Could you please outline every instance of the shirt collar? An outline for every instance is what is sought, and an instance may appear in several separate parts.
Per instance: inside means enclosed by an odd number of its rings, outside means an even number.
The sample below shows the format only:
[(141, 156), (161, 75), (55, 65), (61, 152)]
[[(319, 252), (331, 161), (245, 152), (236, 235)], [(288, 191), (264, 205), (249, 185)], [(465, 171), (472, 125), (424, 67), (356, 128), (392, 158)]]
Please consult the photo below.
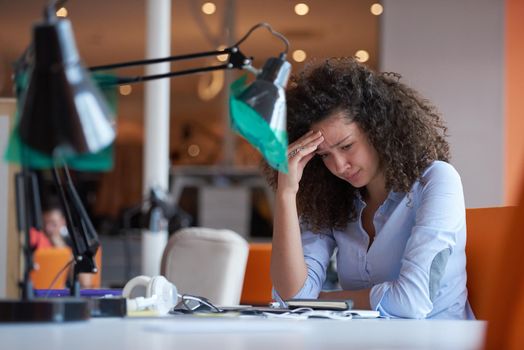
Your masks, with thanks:
[[(390, 191), (387, 198), (385, 200), (390, 199), (396, 202), (400, 202), (406, 195), (406, 193), (402, 192), (398, 192)], [(363, 199), (360, 191), (356, 191), (356, 197), (358, 200), (358, 201), (363, 203), (364, 201)]]
[(396, 202), (400, 202), (406, 195), (406, 193), (402, 192), (396, 192), (390, 191), (389, 196), (388, 194), (388, 199), (390, 199)]

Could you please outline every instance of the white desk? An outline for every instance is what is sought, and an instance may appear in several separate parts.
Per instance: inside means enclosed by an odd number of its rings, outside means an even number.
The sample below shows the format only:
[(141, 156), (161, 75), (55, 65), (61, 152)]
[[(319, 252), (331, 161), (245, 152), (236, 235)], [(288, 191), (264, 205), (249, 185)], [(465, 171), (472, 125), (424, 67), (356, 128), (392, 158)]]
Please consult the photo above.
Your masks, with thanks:
[(162, 319), (124, 319), (112, 318), (92, 319), (86, 322), (55, 324), (0, 324), (0, 348), (12, 350), (60, 349), (89, 350), (135, 350), (189, 349), (194, 350), (206, 349), (249, 350), (308, 349), (314, 350), (323, 349), (335, 350), (340, 349), (439, 349), (454, 350), (481, 349), (486, 326), (484, 321), (463, 321), (391, 320), (383, 319), (342, 321), (324, 320), (309, 320), (305, 321), (265, 319), (229, 319), (191, 318), (181, 316)]

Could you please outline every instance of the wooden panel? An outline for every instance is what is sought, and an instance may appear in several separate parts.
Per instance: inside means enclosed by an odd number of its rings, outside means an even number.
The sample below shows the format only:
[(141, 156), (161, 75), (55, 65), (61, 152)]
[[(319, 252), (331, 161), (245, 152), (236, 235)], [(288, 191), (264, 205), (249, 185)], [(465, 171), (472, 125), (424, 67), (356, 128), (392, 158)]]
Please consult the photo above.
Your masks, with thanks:
[[(1, 186), (8, 191), (0, 191), (0, 211), (4, 214), (0, 214), (4, 218), (0, 224), (0, 246), (7, 248), (0, 255), (1, 258), (6, 258), (5, 262), (0, 263), (0, 269), (4, 269), (0, 275), (2, 279), (0, 291), (1, 296), (3, 292), (8, 297), (14, 297), (18, 296), (18, 284), (20, 273), (20, 263), (19, 236), (16, 226), (16, 212), (14, 186), (14, 175), (18, 168), (17, 166), (9, 165), (3, 160), (5, 149), (7, 145), (7, 139), (2, 133), (0, 148), (0, 155), (2, 159), (0, 165), (5, 171), (0, 171), (0, 178)], [(10, 131), (14, 123), (14, 116), (16, 105), (16, 100), (12, 98), (0, 98), (0, 116), (7, 116), (9, 121), (9, 127), (2, 132)]]
[(524, 139), (521, 134), (524, 129), (524, 100), (521, 95), (524, 90), (524, 71), (522, 68), (522, 62), (524, 62), (524, 40), (521, 39), (524, 32), (524, 1), (520, 0), (506, 0), (506, 7), (505, 14), (506, 18), (505, 29), (505, 86), (506, 94), (505, 98), (506, 108), (505, 169), (505, 203), (508, 205), (516, 205), (520, 191), (522, 177), (521, 173), (524, 169)]

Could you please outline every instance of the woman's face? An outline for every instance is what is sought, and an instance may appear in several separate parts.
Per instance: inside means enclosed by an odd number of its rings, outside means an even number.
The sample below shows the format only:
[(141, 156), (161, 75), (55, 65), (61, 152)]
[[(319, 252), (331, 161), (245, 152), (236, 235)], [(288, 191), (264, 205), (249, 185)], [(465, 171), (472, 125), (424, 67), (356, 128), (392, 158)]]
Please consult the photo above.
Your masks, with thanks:
[(356, 188), (367, 187), (379, 182), (385, 182), (379, 167), (379, 157), (377, 151), (370, 142), (367, 136), (361, 129), (356, 122), (352, 122), (347, 119), (344, 112), (337, 112), (320, 122), (313, 125), (311, 129), (315, 131), (320, 131), (324, 137), (324, 141), (319, 145), (316, 153), (323, 161), (332, 174), (348, 182)]

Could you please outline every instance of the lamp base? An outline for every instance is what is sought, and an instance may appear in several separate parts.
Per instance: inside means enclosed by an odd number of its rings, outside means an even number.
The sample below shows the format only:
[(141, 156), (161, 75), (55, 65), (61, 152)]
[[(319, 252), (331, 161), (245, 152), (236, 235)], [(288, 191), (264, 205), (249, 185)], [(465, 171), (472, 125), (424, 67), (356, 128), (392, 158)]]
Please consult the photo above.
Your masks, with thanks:
[(25, 322), (64, 322), (88, 320), (90, 317), (90, 312), (87, 301), (75, 298), (58, 298), (54, 299), (13, 300), (0, 300), (0, 322), (4, 323), (8, 322), (12, 323)]

